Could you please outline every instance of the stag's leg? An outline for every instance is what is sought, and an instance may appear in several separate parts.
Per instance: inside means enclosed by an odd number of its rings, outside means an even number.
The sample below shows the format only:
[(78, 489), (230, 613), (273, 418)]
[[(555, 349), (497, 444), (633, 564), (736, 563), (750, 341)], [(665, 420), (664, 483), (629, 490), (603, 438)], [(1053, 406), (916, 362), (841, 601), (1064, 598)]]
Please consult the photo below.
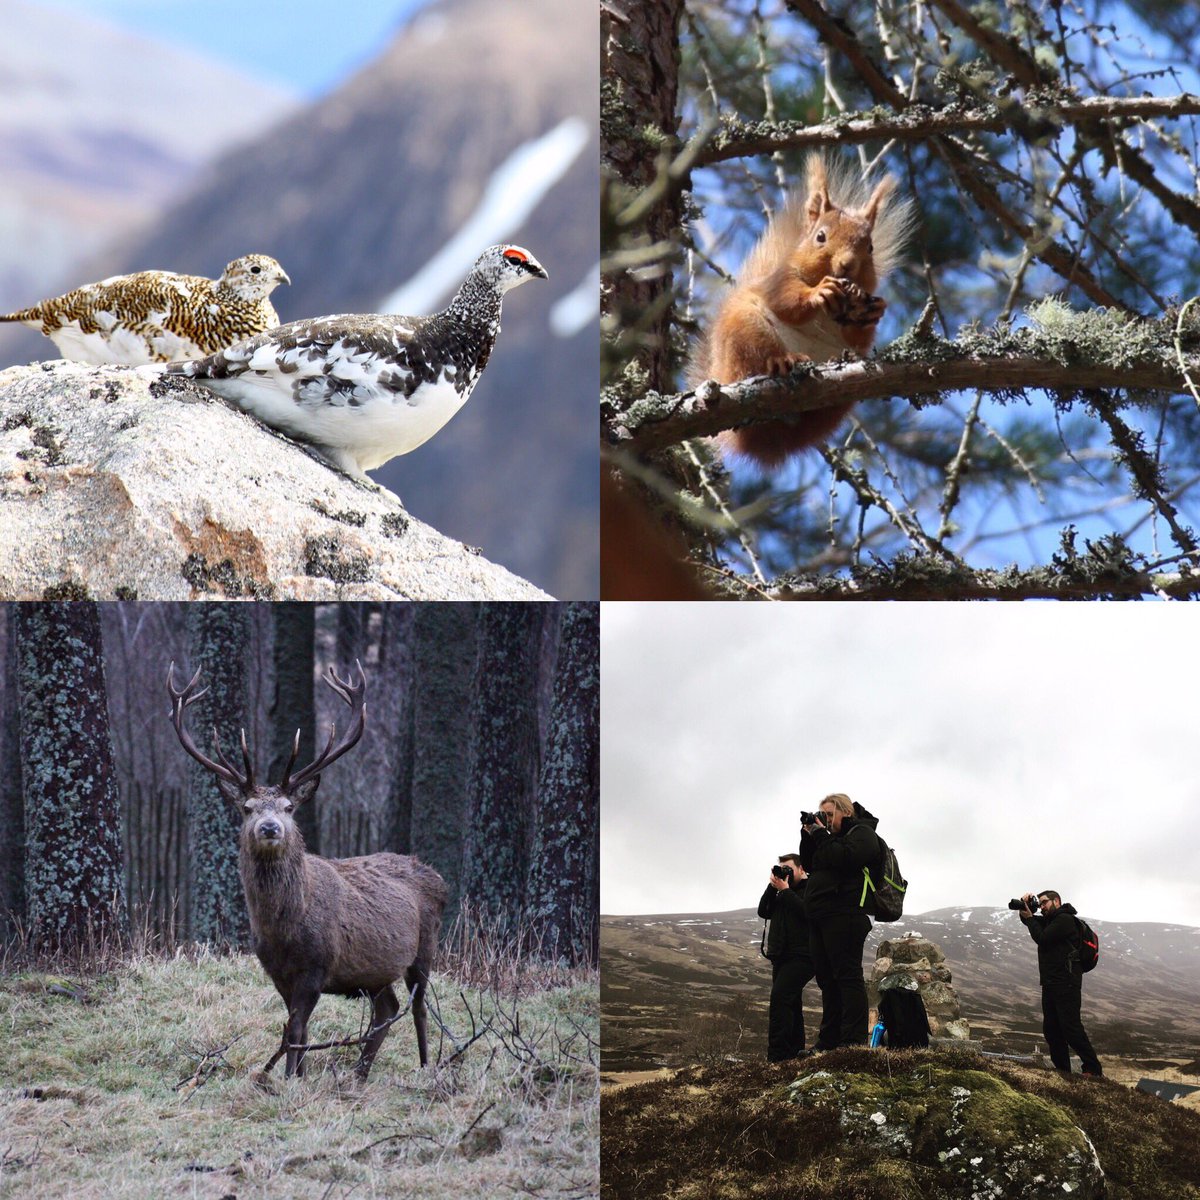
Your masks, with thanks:
[(405, 982), (412, 1000), (412, 1010), (418, 1045), (419, 1060), (422, 1067), (427, 1066), (427, 1034), (425, 1002), (424, 998), (428, 979), (426, 964), (418, 958), (406, 972)]
[(383, 1041), (391, 1027), (392, 1020), (400, 1010), (400, 1004), (393, 988), (389, 985), (371, 997), (372, 1003), (372, 1025), (370, 1033), (363, 1047), (360, 1059), (356, 1067), (356, 1072), (361, 1079), (366, 1079), (374, 1059)]
[(287, 1077), (304, 1074), (304, 1052), (289, 1047), (306, 1044), (308, 1022), (320, 995), (320, 982), (315, 979), (304, 979), (297, 982), (293, 988), (289, 1008), (289, 1014), (284, 1033), (285, 1042), (288, 1046), (285, 1072)]

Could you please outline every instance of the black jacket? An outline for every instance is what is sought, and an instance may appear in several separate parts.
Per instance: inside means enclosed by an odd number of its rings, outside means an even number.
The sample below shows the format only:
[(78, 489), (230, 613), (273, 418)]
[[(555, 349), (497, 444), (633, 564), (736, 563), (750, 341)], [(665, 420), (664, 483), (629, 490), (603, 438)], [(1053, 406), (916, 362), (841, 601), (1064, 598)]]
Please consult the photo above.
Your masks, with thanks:
[(1076, 919), (1076, 911), (1070, 903), (1065, 903), (1048, 918), (1038, 914), (1030, 918), (1020, 917), (1038, 947), (1039, 983), (1045, 987), (1080, 986), (1082, 978), (1080, 958), (1081, 934)]
[(800, 859), (809, 876), (805, 896), (805, 911), (810, 921), (838, 914), (852, 914), (862, 910), (863, 867), (877, 864), (882, 854), (880, 841), (875, 833), (877, 819), (856, 803), (854, 818), (844, 818), (839, 834), (822, 831), (813, 834), (803, 831), (799, 851)]
[(793, 881), (789, 888), (777, 890), (768, 885), (758, 905), (758, 916), (769, 921), (765, 953), (767, 957), (775, 961), (792, 958), (809, 952), (808, 927), (804, 909), (804, 894), (807, 881)]

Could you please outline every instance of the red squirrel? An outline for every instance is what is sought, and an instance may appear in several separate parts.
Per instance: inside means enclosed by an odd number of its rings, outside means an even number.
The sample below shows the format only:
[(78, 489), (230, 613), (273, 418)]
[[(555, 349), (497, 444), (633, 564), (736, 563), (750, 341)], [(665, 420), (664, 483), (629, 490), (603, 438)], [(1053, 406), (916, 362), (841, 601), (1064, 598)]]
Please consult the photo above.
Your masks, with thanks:
[[(693, 371), (693, 378), (727, 384), (755, 375), (782, 375), (798, 362), (831, 360), (848, 351), (859, 357), (869, 352), (886, 302), (873, 294), (880, 280), (898, 261), (909, 228), (911, 205), (895, 198), (896, 179), (886, 174), (868, 195), (862, 179), (839, 166), (829, 167), (819, 155), (811, 155), (807, 161), (805, 187), (788, 198), (744, 263), (738, 282), (725, 296)], [(828, 437), (850, 411), (850, 403), (798, 414), (791, 421), (757, 421), (719, 436), (726, 455), (746, 456), (765, 468), (777, 467), (791, 455)]]

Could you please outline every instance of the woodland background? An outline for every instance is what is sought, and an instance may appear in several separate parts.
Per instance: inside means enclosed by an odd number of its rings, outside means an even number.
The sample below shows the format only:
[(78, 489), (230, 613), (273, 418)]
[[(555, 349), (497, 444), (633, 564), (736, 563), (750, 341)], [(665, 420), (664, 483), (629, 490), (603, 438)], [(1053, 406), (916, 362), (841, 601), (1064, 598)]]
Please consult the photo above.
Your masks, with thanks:
[(594, 965), (598, 923), (598, 606), (594, 604), (46, 604), (0, 605), (0, 923), (43, 947), (82, 946), (135, 928), (166, 947), (186, 939), (244, 946), (248, 927), (235, 863), (240, 816), (219, 797), (212, 777), (182, 751), (171, 723), (165, 681), (170, 662), (187, 677), (199, 666), (210, 694), (189, 708), (188, 725), (198, 745), (209, 747), (214, 724), (228, 755), (243, 726), (260, 776), (278, 783), (296, 728), (301, 730), (300, 763), (311, 761), (332, 720), (343, 723), (348, 710), (319, 679), (328, 665), (344, 676), (360, 660), (367, 679), (368, 725), (359, 745), (325, 772), (314, 802), (297, 810), (309, 851), (337, 858), (384, 850), (415, 854), (438, 869), (450, 886), (447, 929), (465, 907), (492, 930), (529, 937), (542, 954)]
[[(1193, 596), (1199, 588), (1200, 408), (1197, 313), (1186, 305), (1200, 284), (1199, 8), (1194, 4), (1108, 0), (878, 0), (655, 0), (639, 6), (602, 5), (603, 344), (602, 361), (604, 449), (625, 490), (677, 528), (709, 594), (780, 598), (968, 598)], [(687, 355), (720, 292), (813, 150), (895, 173), (920, 214), (907, 266), (880, 289), (888, 302), (872, 364), (794, 372), (791, 381), (736, 385), (715, 398), (684, 390)], [(718, 463), (703, 439), (737, 422), (844, 399), (863, 400), (825, 450), (811, 450), (771, 477)]]

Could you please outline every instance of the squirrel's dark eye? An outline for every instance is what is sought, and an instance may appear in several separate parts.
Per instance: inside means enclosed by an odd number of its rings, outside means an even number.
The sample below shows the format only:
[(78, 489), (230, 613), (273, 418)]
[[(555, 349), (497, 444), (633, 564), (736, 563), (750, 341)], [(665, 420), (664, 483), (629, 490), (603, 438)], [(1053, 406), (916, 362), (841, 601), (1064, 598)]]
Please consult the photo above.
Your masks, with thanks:
[(815, 237), (816, 244), (824, 244), (826, 241), (826, 233), (823, 229), (817, 231)]
[(258, 265), (251, 267), (251, 273), (256, 274), (261, 273), (262, 268)]
[(868, 253), (873, 253), (873, 241), (869, 239), (867, 245), (867, 249)]

